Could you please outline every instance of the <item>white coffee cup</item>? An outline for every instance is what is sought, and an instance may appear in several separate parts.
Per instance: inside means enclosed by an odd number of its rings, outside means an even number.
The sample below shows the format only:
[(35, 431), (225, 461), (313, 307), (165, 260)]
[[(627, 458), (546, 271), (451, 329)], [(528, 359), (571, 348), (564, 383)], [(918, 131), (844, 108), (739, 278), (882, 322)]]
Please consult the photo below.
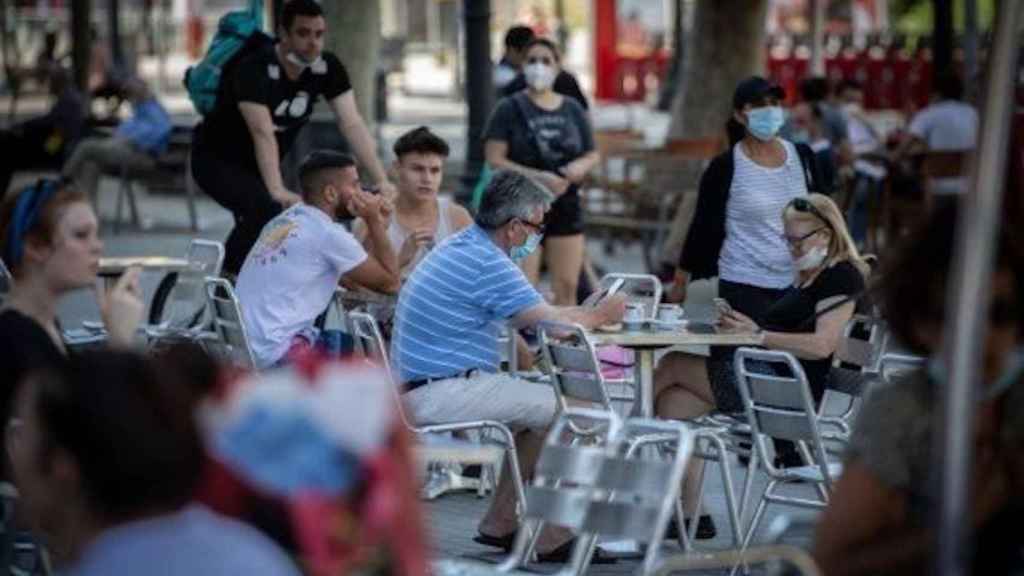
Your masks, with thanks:
[(682, 319), (683, 313), (682, 307), (676, 304), (662, 304), (658, 306), (657, 317), (659, 321), (668, 322), (677, 322)]
[(626, 303), (625, 311), (623, 321), (627, 323), (642, 323), (645, 319), (645, 311), (644, 304), (633, 302), (631, 303)]

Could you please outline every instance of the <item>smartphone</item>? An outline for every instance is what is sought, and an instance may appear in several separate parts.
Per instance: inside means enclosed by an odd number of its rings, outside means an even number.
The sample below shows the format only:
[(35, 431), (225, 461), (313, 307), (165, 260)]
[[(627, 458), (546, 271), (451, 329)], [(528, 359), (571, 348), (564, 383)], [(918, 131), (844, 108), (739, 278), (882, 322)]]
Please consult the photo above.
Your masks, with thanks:
[(625, 279), (619, 278), (612, 282), (612, 283), (607, 289), (591, 294), (583, 303), (584, 306), (596, 306), (606, 298), (618, 292), (618, 290), (624, 285)]
[(713, 301), (716, 307), (720, 314), (730, 314), (733, 310), (730, 304), (725, 299), (716, 297)]

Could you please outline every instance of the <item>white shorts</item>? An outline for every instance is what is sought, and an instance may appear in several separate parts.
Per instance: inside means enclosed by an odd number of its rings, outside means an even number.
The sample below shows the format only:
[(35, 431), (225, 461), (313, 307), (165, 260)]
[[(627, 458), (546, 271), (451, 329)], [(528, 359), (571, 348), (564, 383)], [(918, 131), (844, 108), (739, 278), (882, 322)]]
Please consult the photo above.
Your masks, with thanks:
[(455, 378), (433, 381), (402, 395), (412, 418), (418, 425), (440, 424), (479, 420), (495, 420), (514, 428), (527, 428), (535, 430), (545, 430), (553, 423), (557, 410), (557, 400), (554, 389), (550, 385), (534, 383), (516, 378), (506, 373), (481, 373), (465, 378)]

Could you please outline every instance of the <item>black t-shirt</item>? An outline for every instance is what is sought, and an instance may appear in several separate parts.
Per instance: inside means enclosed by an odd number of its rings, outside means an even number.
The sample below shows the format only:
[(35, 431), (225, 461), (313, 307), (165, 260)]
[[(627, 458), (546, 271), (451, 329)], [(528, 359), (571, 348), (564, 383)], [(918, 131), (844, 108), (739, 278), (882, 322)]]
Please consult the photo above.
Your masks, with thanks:
[[(577, 102), (585, 109), (589, 109), (589, 104), (579, 85), (574, 76), (564, 70), (560, 70), (552, 86), (552, 90), (556, 93), (572, 98)], [(519, 72), (513, 80), (500, 89), (500, 95), (506, 97), (523, 90), (527, 88), (527, 86), (524, 74)]]
[(268, 47), (244, 58), (235, 68), (218, 101), (218, 108), (204, 119), (196, 133), (199, 147), (216, 150), (219, 159), (236, 162), (256, 169), (257, 165), (252, 137), (238, 107), (243, 102), (265, 105), (270, 112), (275, 129), (280, 158), (289, 151), (300, 129), (310, 118), (316, 101), (320, 96), (329, 101), (351, 89), (350, 79), (345, 68), (335, 55), (329, 52), (322, 52), (322, 63), (305, 69), (295, 81), (289, 79), (273, 47)]
[(16, 387), (22, 378), (35, 369), (60, 363), (66, 358), (47, 333), (36, 321), (13, 309), (8, 309), (0, 312), (0, 364), (3, 375), (0, 390), (0, 417), (4, 423), (9, 416)]
[(549, 171), (562, 167), (594, 149), (593, 135), (586, 111), (575, 101), (564, 97), (559, 108), (549, 111), (536, 106), (524, 92), (519, 92), (500, 101), (493, 112), (486, 129), (484, 139), (507, 142), (509, 160), (533, 169)]
[[(771, 331), (793, 333), (814, 333), (819, 304), (827, 300), (836, 301), (837, 298), (850, 297), (856, 298), (864, 289), (864, 279), (856, 267), (847, 261), (843, 261), (823, 270), (811, 285), (803, 288), (791, 287), (769, 308), (764, 317), (764, 328)], [(832, 356), (819, 360), (799, 360), (810, 382), (817, 386), (823, 385), (829, 373), (832, 361)]]

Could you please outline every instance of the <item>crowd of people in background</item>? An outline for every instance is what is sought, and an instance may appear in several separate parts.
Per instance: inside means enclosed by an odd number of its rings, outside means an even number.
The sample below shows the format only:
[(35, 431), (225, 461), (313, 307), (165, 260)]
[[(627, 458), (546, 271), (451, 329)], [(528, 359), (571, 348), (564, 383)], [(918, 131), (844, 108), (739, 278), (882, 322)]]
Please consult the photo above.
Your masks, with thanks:
[[(622, 321), (627, 299), (620, 293), (583, 306), (577, 295), (585, 258), (584, 185), (601, 160), (586, 99), (555, 43), (525, 27), (510, 28), (494, 78), (499, 97), (482, 137), (488, 169), (472, 214), (441, 191), (450, 145), (427, 126), (415, 128), (396, 139), (392, 166), (384, 165), (359, 111), (344, 63), (323, 47), (328, 27), (315, 0), (289, 0), (284, 6), (276, 41), (257, 47), (227, 69), (217, 106), (194, 128), (190, 174), (204, 192), (233, 214), (233, 227), (225, 241), (224, 275), (232, 281), (256, 371), (315, 381), (328, 371), (312, 357), (356, 357), (356, 335), (324, 328), (320, 320), (340, 288), (395, 296), (394, 310), (379, 314), (389, 341), (390, 370), (413, 425), (495, 420), (512, 427), (520, 478), (529, 481), (559, 405), (553, 388), (503, 369), (499, 338), (507, 325), (529, 368), (533, 353), (516, 332), (554, 321), (595, 329)], [(64, 574), (140, 573), (157, 564), (167, 574), (299, 574), (311, 536), (297, 519), (321, 503), (274, 501), (253, 481), (242, 498), (222, 487), (243, 485), (239, 469), (293, 488), (313, 479), (360, 493), (354, 470), (380, 462), (352, 455), (351, 468), (294, 460), (295, 474), (258, 465), (274, 440), (328, 442), (316, 416), (260, 413), (242, 425), (207, 408), (238, 390), (225, 369), (189, 346), (162, 356), (133, 351), (144, 308), (137, 269), (130, 269), (96, 297), (107, 338), (104, 351), (69, 349), (57, 309), (71, 291), (95, 286), (103, 245), (95, 206), (99, 179), (107, 171), (152, 167), (171, 136), (171, 118), (150, 89), (136, 76), (118, 80), (133, 112), (108, 135), (86, 134), (83, 97), (57, 69), (48, 77), (54, 104), (49, 113), (0, 133), (5, 192), (16, 169), (45, 168), (61, 172), (7, 196), (0, 207), (0, 252), (14, 282), (0, 309), (0, 416), (7, 425), (2, 481), (18, 488), (18, 528), (40, 535)], [(883, 183), (921, 192), (907, 167), (920, 152), (970, 152), (978, 140), (978, 113), (963, 97), (963, 82), (952, 76), (936, 79), (936, 101), (913, 117), (898, 142), (882, 139), (863, 108), (864, 87), (851, 80), (833, 88), (823, 77), (804, 80), (799, 103), (785, 110), (786, 92), (768, 79), (754, 75), (737, 84), (728, 108), (727, 147), (702, 169), (694, 211), (664, 301), (685, 303), (695, 280), (717, 278), (719, 329), (761, 335), (765, 348), (793, 353), (806, 375), (816, 404), (831, 385), (841, 334), (872, 285), (883, 287), (883, 315), (901, 344), (930, 359), (940, 350), (956, 205), (941, 200), (906, 239), (888, 238), (879, 271), (864, 254), (869, 207), (881, 197)], [(926, 558), (929, 460), (937, 392), (945, 376), (932, 360), (931, 368), (874, 390), (860, 411), (842, 478), (816, 532), (814, 555), (829, 576), (919, 569)], [(1018, 510), (1021, 481), (1020, 371), (1022, 252), (1006, 223), (1000, 239), (977, 412), (973, 532), (986, 533), (1012, 525), (1004, 510)], [(709, 413), (742, 411), (732, 347), (713, 346), (706, 357), (678, 351), (662, 355), (654, 373), (657, 417), (689, 421)], [(297, 191), (288, 188), (280, 165), (322, 97), (353, 153), (316, 149), (300, 163)], [(509, 458), (475, 540), (509, 551), (520, 528)], [(537, 539), (538, 561), (567, 562), (575, 541), (571, 531), (547, 525)], [(701, 465), (692, 465), (682, 499), (689, 518), (698, 512)], [(776, 467), (802, 467), (806, 462), (792, 442), (775, 441)], [(381, 431), (382, 445), (409, 459), (397, 417)], [(929, 183), (927, 194), (963, 195), (963, 181)], [(698, 520), (697, 537), (714, 537), (714, 521), (708, 514)], [(223, 429), (248, 431), (237, 437), (210, 434)], [(420, 557), (407, 573), (427, 573)], [(613, 561), (597, 549), (591, 562)]]

